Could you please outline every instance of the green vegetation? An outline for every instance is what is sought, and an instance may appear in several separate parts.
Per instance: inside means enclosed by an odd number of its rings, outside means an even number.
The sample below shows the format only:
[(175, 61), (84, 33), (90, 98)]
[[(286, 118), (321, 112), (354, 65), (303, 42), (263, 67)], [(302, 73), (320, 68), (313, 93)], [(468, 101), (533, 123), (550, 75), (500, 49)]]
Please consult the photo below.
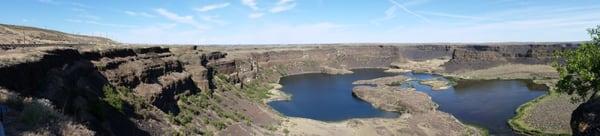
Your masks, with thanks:
[(24, 123), (26, 126), (31, 127), (37, 125), (44, 124), (48, 122), (57, 118), (58, 117), (57, 113), (52, 110), (52, 107), (49, 107), (44, 104), (40, 102), (35, 100), (31, 100), (31, 102), (27, 103), (24, 104), (23, 110), (20, 114), (18, 118), (19, 121)]
[(258, 101), (269, 98), (270, 93), (269, 92), (270, 89), (272, 89), (271, 87), (263, 83), (256, 82), (252, 82), (247, 84), (246, 85), (242, 91), (250, 98)]
[(121, 98), (122, 94), (120, 94), (124, 91), (121, 91), (122, 87), (120, 88), (114, 88), (109, 85), (105, 85), (103, 88), (103, 92), (105, 97), (102, 99), (105, 101), (112, 107), (119, 111), (119, 112), (124, 113), (124, 111), (125, 101)]
[(269, 98), (270, 92), (269, 94), (269, 90), (273, 88), (267, 84), (260, 81), (254, 81), (247, 83), (244, 84), (241, 89), (230, 83), (222, 79), (221, 77), (217, 76), (217, 78), (215, 78), (216, 83), (219, 85), (221, 90), (231, 90), (235, 91), (242, 92), (242, 94), (248, 97), (253, 100), (260, 101)]
[(591, 100), (597, 98), (597, 94), (600, 89), (600, 58), (600, 32), (600, 26), (595, 27), (597, 28), (587, 30), (592, 37), (592, 41), (584, 43), (581, 46), (574, 50), (569, 50), (556, 52), (554, 66), (560, 74), (560, 77), (555, 90), (550, 90), (549, 94), (539, 97), (520, 106), (516, 111), (517, 115), (508, 121), (508, 124), (516, 131), (523, 134), (534, 135), (570, 135), (568, 134), (559, 134), (547, 133), (542, 130), (535, 129), (529, 126), (525, 123), (524, 119), (531, 107), (545, 100), (550, 99), (553, 97), (557, 97), (558, 93), (565, 93), (573, 96), (572, 98), (572, 102), (582, 102)]
[[(215, 95), (211, 98), (207, 92), (202, 92), (195, 94), (180, 94), (178, 104), (180, 108), (180, 111), (178, 115), (169, 114), (170, 120), (176, 124), (183, 126), (187, 126), (191, 123), (196, 119), (198, 123), (200, 123), (211, 126), (218, 130), (224, 129), (235, 122), (250, 122), (249, 118), (238, 112), (232, 111), (227, 111), (222, 107), (218, 106), (223, 96)], [(231, 88), (236, 87), (224, 81), (219, 85), (226, 85)], [(205, 116), (212, 114), (218, 115), (215, 117)], [(218, 76), (216, 81), (221, 82), (221, 80)], [(183, 130), (187, 132), (195, 128)]]
[(394, 81), (389, 84), (387, 85), (390, 86), (399, 86), (403, 84), (405, 82), (401, 81)]
[(459, 78), (450, 76), (444, 76), (443, 78), (447, 79), (449, 87), (450, 86), (454, 86), (458, 85), (458, 81), (462, 79)]
[(530, 127), (525, 123), (524, 119), (526, 115), (529, 112), (527, 112), (531, 107), (531, 106), (539, 103), (550, 97), (556, 97), (556, 95), (558, 95), (556, 91), (551, 90), (548, 94), (539, 97), (535, 99), (523, 104), (518, 108), (516, 110), (516, 114), (513, 118), (509, 119), (508, 123), (511, 128), (517, 132), (522, 134), (533, 135), (541, 135), (554, 136), (558, 136), (571, 135), (569, 134), (561, 134), (545, 133), (544, 131), (540, 130)]
[(264, 128), (268, 130), (273, 132), (277, 131), (277, 127), (273, 125), (269, 125), (265, 126), (261, 126)]
[(574, 50), (568, 50), (556, 53), (556, 61), (553, 66), (556, 68), (560, 75), (560, 79), (556, 85), (558, 92), (565, 93), (571, 95), (575, 94), (572, 100), (575, 101), (588, 101), (597, 98), (598, 93), (600, 90), (600, 58), (600, 34), (600, 25), (595, 28), (587, 30), (591, 36), (592, 40), (591, 42), (586, 42)]
[[(473, 124), (464, 124), (471, 128), (475, 129), (476, 131), (477, 129), (479, 133), (480, 131), (480, 135), (483, 136), (489, 136), (490, 134), (489, 135), (489, 130), (481, 126)], [(474, 135), (472, 131), (468, 131), (468, 133), (464, 135), (466, 136), (470, 136)]]

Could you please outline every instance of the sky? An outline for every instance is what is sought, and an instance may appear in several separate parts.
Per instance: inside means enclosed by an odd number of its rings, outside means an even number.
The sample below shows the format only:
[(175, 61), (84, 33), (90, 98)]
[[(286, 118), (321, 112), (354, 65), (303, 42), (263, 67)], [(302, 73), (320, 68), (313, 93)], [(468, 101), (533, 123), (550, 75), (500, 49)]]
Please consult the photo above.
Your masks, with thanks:
[(0, 6), (0, 23), (32, 26), (57, 30), (69, 33), (102, 36), (124, 43), (175, 44), (283, 44), (306, 43), (393, 43), (468, 42), (549, 42), (590, 40), (586, 29), (600, 25), (600, 0), (184, 0), (72, 0), (4, 0)]

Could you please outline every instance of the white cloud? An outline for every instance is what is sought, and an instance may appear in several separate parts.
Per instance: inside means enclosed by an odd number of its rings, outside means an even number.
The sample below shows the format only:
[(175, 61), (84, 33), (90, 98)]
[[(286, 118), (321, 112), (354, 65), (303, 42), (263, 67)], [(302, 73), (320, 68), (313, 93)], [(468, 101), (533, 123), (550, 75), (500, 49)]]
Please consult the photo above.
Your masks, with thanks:
[(133, 28), (136, 26), (129, 25), (117, 24), (109, 23), (105, 23), (92, 20), (88, 20), (72, 19), (67, 19), (64, 21), (75, 23), (79, 23), (90, 24), (102, 26), (114, 27), (121, 28)]
[(200, 18), (205, 21), (208, 22), (220, 25), (224, 25), (228, 24), (228, 23), (224, 21), (219, 19), (219, 16), (201, 16)]
[(155, 17), (154, 15), (144, 12), (140, 12), (128, 11), (124, 11), (125, 14), (132, 16), (139, 16), (151, 18)]
[(294, 0), (279, 0), (274, 7), (270, 9), (270, 12), (273, 13), (277, 13), (293, 9), (294, 7), (295, 9), (296, 3)]
[(461, 15), (448, 13), (440, 12), (422, 11), (421, 11), (418, 13), (429, 15), (442, 17), (451, 18), (463, 19), (476, 20), (495, 20), (495, 19), (483, 17), (472, 16), (466, 15)]
[(201, 31), (208, 29), (207, 27), (201, 24), (195, 20), (193, 16), (188, 15), (186, 16), (182, 16), (162, 8), (155, 9), (155, 11), (160, 15), (170, 20), (178, 23), (190, 25)]
[(264, 13), (259, 12), (255, 12), (248, 15), (248, 17), (252, 19), (260, 18), (260, 17), (264, 16)]
[(255, 0), (241, 0), (242, 4), (247, 6), (253, 10), (259, 10), (258, 6), (257, 5), (257, 1)]
[(230, 3), (219, 3), (217, 4), (213, 4), (204, 6), (199, 8), (195, 8), (194, 10), (202, 12), (205, 12), (218, 9), (223, 8), (224, 8), (230, 5)]
[(382, 18), (376, 19), (371, 22), (375, 24), (377, 25), (380, 25), (380, 23), (385, 21), (390, 20), (396, 17), (397, 6), (393, 5), (390, 7), (384, 12), (385, 16)]
[(399, 3), (395, 0), (387, 0), (390, 2), (394, 5), (401, 9), (405, 12), (414, 16), (420, 19), (425, 22), (430, 23), (432, 22), (427, 18), (419, 14), (418, 14), (407, 8), (403, 5)]

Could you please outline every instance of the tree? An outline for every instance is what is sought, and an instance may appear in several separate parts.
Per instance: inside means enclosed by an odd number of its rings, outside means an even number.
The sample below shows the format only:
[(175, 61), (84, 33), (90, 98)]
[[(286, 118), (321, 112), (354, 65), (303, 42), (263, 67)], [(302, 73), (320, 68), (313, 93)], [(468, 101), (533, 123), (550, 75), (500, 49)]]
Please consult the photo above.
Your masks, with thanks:
[(598, 93), (600, 90), (600, 25), (595, 28), (589, 29), (587, 30), (590, 35), (593, 41), (583, 43), (577, 49), (561, 51), (556, 53), (557, 58), (553, 66), (558, 70), (560, 77), (556, 87), (558, 92), (566, 93), (574, 96), (573, 101), (589, 101), (597, 98)]

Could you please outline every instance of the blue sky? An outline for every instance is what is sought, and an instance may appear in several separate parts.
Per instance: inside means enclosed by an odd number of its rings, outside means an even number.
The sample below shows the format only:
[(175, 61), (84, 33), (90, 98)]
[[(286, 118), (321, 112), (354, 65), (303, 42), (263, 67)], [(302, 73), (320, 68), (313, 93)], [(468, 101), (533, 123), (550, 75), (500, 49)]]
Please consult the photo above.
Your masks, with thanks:
[(185, 0), (148, 0), (144, 1), (124, 0), (80, 0), (76, 1), (60, 0), (4, 0), (0, 6), (0, 23), (24, 25), (54, 29), (70, 33), (105, 36), (121, 42), (131, 43), (222, 44), (306, 43), (324, 43), (391, 42), (412, 43), (435, 42), (481, 42), (578, 41), (590, 39), (585, 30), (600, 24), (600, 0), (594, 0)]

